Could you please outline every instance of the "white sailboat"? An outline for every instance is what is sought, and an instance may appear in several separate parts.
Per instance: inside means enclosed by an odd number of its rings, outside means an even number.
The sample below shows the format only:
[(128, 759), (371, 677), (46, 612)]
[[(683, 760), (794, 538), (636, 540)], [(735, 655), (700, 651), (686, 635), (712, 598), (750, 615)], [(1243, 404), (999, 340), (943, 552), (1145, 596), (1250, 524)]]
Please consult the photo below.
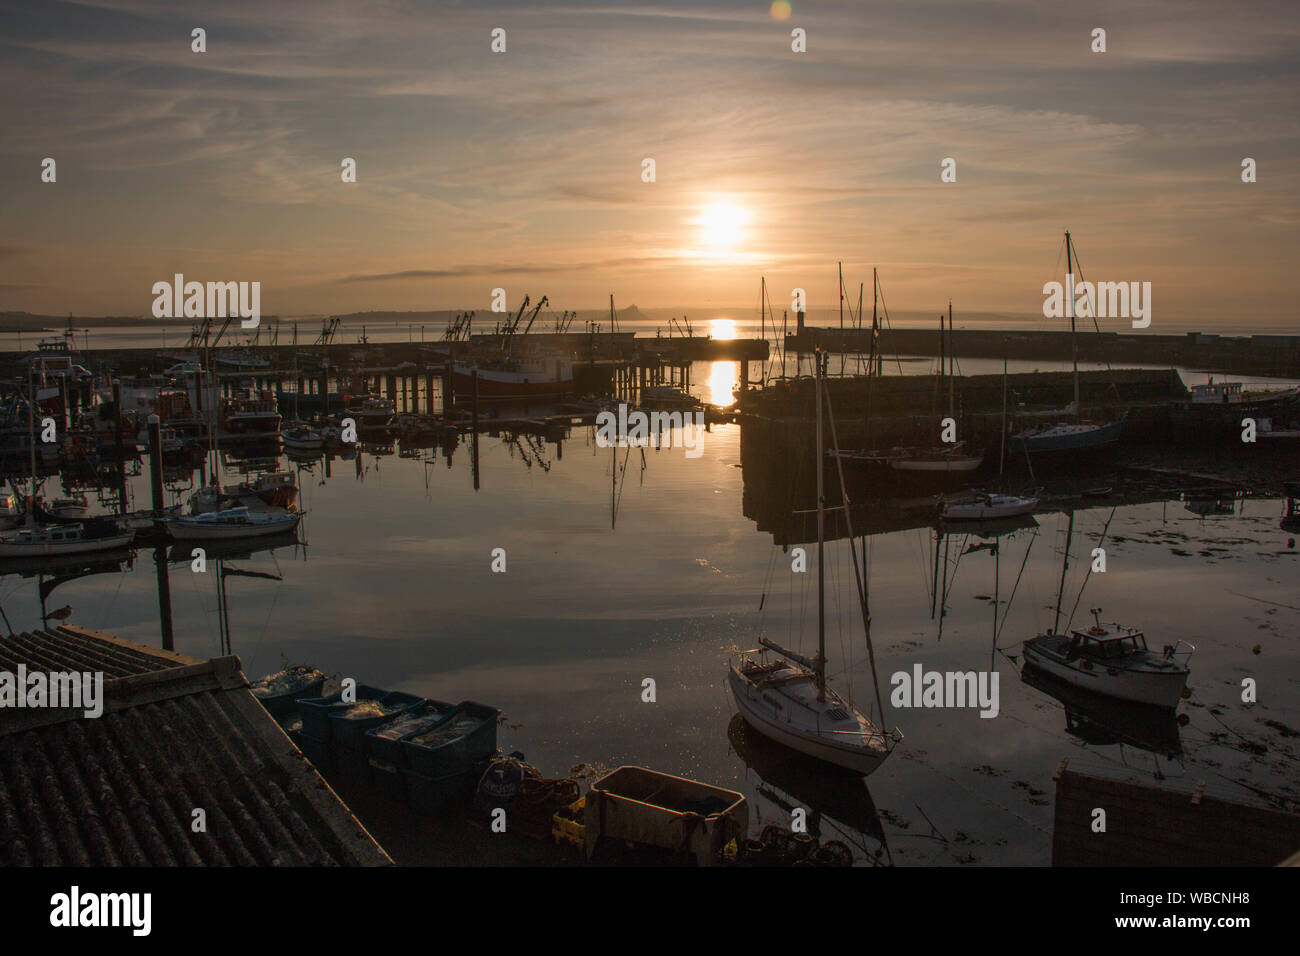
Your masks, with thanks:
[[(817, 440), (816, 445), (818, 493), (818, 654), (810, 659), (766, 639), (759, 640), (764, 650), (742, 654), (741, 659), (730, 667), (729, 685), (740, 713), (758, 732), (801, 753), (864, 774), (872, 773), (889, 755), (901, 736), (897, 731), (886, 734), (849, 701), (826, 685), (825, 629), (824, 516), (822, 433), (822, 391), (826, 355), (817, 353)], [(870, 645), (869, 620), (861, 577), (855, 573), (874, 676), (874, 654)], [(781, 655), (772, 661), (764, 659), (768, 651)], [(848, 517), (847, 495), (843, 509)]]

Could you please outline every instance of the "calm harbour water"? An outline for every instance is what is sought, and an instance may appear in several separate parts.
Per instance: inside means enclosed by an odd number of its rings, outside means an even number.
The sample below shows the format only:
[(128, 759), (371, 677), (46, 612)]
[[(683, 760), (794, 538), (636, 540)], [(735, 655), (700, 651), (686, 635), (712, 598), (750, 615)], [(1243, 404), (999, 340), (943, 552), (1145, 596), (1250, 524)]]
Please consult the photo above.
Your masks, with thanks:
[[(999, 675), (1000, 713), (985, 720), (974, 710), (886, 709), (886, 721), (906, 734), (898, 751), (864, 785), (744, 741), (726, 685), (727, 647), (753, 648), (760, 633), (807, 650), (816, 642), (816, 573), (793, 574), (790, 560), (745, 514), (740, 426), (720, 424), (704, 438), (703, 456), (691, 459), (680, 450), (598, 449), (591, 428), (575, 428), (568, 442), (527, 448), (484, 434), (480, 446), (480, 489), (475, 492), (468, 444), (415, 457), (370, 454), (300, 468), (303, 545), (259, 552), (224, 567), (279, 575), (227, 577), (231, 646), (252, 678), (301, 660), (357, 681), (448, 700), (477, 699), (505, 711), (499, 742), (555, 777), (582, 762), (604, 769), (634, 763), (739, 789), (751, 798), (751, 833), (770, 822), (788, 824), (790, 806), (809, 806), (822, 837), (850, 841), (864, 857), (899, 863), (1048, 864), (1054, 772), (1061, 758), (1150, 780), (1159, 775), (1241, 798), (1253, 789), (1299, 798), (1300, 658), (1296, 547), (1278, 527), (1279, 500), (1247, 499), (1231, 515), (1202, 519), (1176, 501), (1119, 507), (1109, 527), (1107, 573), (1091, 576), (1074, 621), (1101, 605), (1105, 618), (1143, 627), (1154, 647), (1182, 638), (1196, 645), (1180, 755), (1173, 759), (1127, 744), (1086, 744), (1068, 733), (1061, 703), (1021, 681), (1012, 659), (1019, 641), (1050, 625), (1060, 577), (1065, 516), (1039, 515), (1039, 527), (1000, 538), (1000, 554), (958, 554), (977, 539), (951, 536), (943, 638), (930, 614), (934, 531), (923, 529), (873, 536), (868, 544), (874, 641), (885, 695), (896, 670), (987, 670), (992, 659)], [(72, 622), (157, 646), (161, 633), (153, 552), (141, 551), (128, 569), (61, 582), (46, 599), (48, 608), (72, 605)], [(827, 643), (834, 683), (867, 710), (873, 699), (845, 541), (828, 544)], [(184, 561), (169, 565), (176, 651), (202, 658), (220, 654), (214, 562), (200, 575)], [(1092, 548), (1112, 510), (1108, 505), (1077, 511), (1064, 604), (1073, 605)], [(0, 602), (15, 630), (40, 626), (38, 578), (0, 577)], [(147, 467), (129, 483), (136, 508), (149, 506)], [(1259, 679), (1259, 703), (1249, 708), (1239, 701), (1242, 677)], [(995, 653), (992, 632), (995, 569), (1004, 620)], [(507, 572), (490, 571), (492, 549), (506, 550)], [(657, 702), (641, 702), (644, 678), (657, 682)], [(1029, 558), (1009, 610), (1006, 603), (1028, 548)], [(185, 496), (174, 483), (168, 504)]]

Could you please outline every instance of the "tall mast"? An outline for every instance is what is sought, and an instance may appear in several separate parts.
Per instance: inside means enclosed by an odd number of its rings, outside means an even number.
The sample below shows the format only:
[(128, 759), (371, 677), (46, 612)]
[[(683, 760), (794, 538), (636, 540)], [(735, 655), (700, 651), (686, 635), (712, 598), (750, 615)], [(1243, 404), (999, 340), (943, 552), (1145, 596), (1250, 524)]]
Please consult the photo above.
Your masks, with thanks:
[(1001, 488), (1005, 459), (1005, 450), (1007, 430), (1006, 424), (1007, 380), (1007, 359), (1004, 353), (1004, 365), (1002, 386), (1001, 442), (999, 460), (999, 487)]
[(871, 355), (872, 365), (869, 369), (869, 374), (875, 374), (875, 366), (877, 362), (876, 350), (878, 321), (877, 316), (878, 290), (878, 270), (873, 266), (873, 315), (871, 349)]
[(1067, 530), (1067, 536), (1064, 554), (1061, 581), (1058, 591), (1058, 597), (1055, 614), (1055, 620), (1052, 633), (1058, 633), (1061, 604), (1069, 557), (1069, 549), (1071, 542), (1074, 517), (1074, 510), (1070, 509)]
[(1067, 229), (1065, 233), (1067, 257), (1067, 282), (1069, 287), (1066, 291), (1066, 296), (1071, 322), (1073, 369), (1074, 416), (1077, 423), (1080, 419), (1080, 404), (1077, 339), (1074, 306), (1074, 280), (1072, 264), (1072, 250), (1070, 233)]
[(820, 348), (816, 354), (816, 442), (815, 447), (817, 459), (816, 475), (818, 554), (818, 631), (819, 649), (816, 664), (816, 681), (819, 701), (825, 701), (825, 621), (824, 566), (824, 527), (825, 505), (823, 485), (824, 473), (822, 390), (826, 355)]
[(842, 263), (837, 263), (839, 279), (840, 322), (840, 329), (842, 330), (844, 326), (843, 320), (844, 302), (844, 292), (842, 270)]
[(954, 411), (954, 351), (952, 339), (952, 305), (950, 299), (948, 310), (948, 360), (949, 364), (948, 377), (949, 399), (949, 418), (953, 417)]
[(37, 483), (37, 475), (35, 433), (35, 416), (36, 410), (33, 366), (29, 361), (29, 391), (28, 395), (29, 417), (29, 445), (31, 469), (31, 483), (30, 500), (26, 504), (26, 523), (28, 527), (35, 527), (35, 507)]

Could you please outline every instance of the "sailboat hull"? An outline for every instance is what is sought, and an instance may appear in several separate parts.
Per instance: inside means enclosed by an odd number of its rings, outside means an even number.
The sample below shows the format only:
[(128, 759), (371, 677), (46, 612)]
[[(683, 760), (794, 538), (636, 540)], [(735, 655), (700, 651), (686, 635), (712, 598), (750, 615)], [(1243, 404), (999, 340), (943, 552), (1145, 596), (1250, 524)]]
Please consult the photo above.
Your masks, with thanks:
[(1027, 451), (1031, 453), (1077, 451), (1097, 448), (1117, 442), (1123, 431), (1123, 420), (1100, 425), (1080, 424), (1060, 424), (1034, 431), (1010, 436), (1007, 449), (1014, 452)]
[[(890, 753), (883, 736), (852, 708), (828, 692), (825, 710), (832, 711), (839, 705), (850, 719), (840, 723), (853, 728), (848, 731), (838, 730), (815, 712), (802, 708), (779, 707), (776, 698), (785, 693), (760, 687), (734, 666), (730, 669), (729, 684), (738, 709), (747, 722), (762, 735), (806, 755), (865, 775), (873, 773)], [(801, 710), (798, 720), (791, 716), (791, 710)], [(863, 725), (875, 733), (863, 733)]]

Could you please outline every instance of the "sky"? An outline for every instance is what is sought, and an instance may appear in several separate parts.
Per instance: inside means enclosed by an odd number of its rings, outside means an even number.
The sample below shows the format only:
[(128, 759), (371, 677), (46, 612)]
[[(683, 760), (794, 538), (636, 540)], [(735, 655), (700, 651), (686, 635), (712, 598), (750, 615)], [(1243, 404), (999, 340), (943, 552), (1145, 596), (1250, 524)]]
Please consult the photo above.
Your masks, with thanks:
[[(263, 314), (490, 308), (493, 288), (505, 288), (507, 306), (546, 294), (553, 308), (594, 309), (609, 301), (646, 308), (757, 307), (761, 276), (779, 312), (802, 287), (810, 309), (837, 307), (837, 262), (853, 295), (876, 266), (891, 308), (1042, 313), (1044, 283), (1063, 278), (1062, 232), (1071, 229), (1086, 280), (1152, 282), (1152, 324), (1206, 320), (1238, 326), (1299, 316), (1293, 260), (1300, 231), (1300, 7), (1293, 0), (1066, 2), (1035, 0), (794, 0), (789, 6), (748, 0), (504, 2), (185, 2), (130, 0), (118, 3), (0, 3), (0, 310), (150, 315), (156, 281), (260, 281)], [(1241, 182), (1244, 157), (1257, 161), (1256, 183)], [(357, 182), (341, 181), (343, 159), (356, 159)], [(206, 53), (191, 51), (193, 28), (206, 30)], [(1106, 30), (1106, 52), (1092, 52), (1094, 28)], [(944, 159), (955, 160), (956, 182), (940, 181)], [(41, 181), (44, 158), (55, 159), (55, 183)], [(806, 52), (793, 52), (793, 29), (806, 31)], [(490, 49), (495, 28), (505, 30), (505, 53)], [(655, 160), (654, 182), (643, 182), (644, 159)]]

